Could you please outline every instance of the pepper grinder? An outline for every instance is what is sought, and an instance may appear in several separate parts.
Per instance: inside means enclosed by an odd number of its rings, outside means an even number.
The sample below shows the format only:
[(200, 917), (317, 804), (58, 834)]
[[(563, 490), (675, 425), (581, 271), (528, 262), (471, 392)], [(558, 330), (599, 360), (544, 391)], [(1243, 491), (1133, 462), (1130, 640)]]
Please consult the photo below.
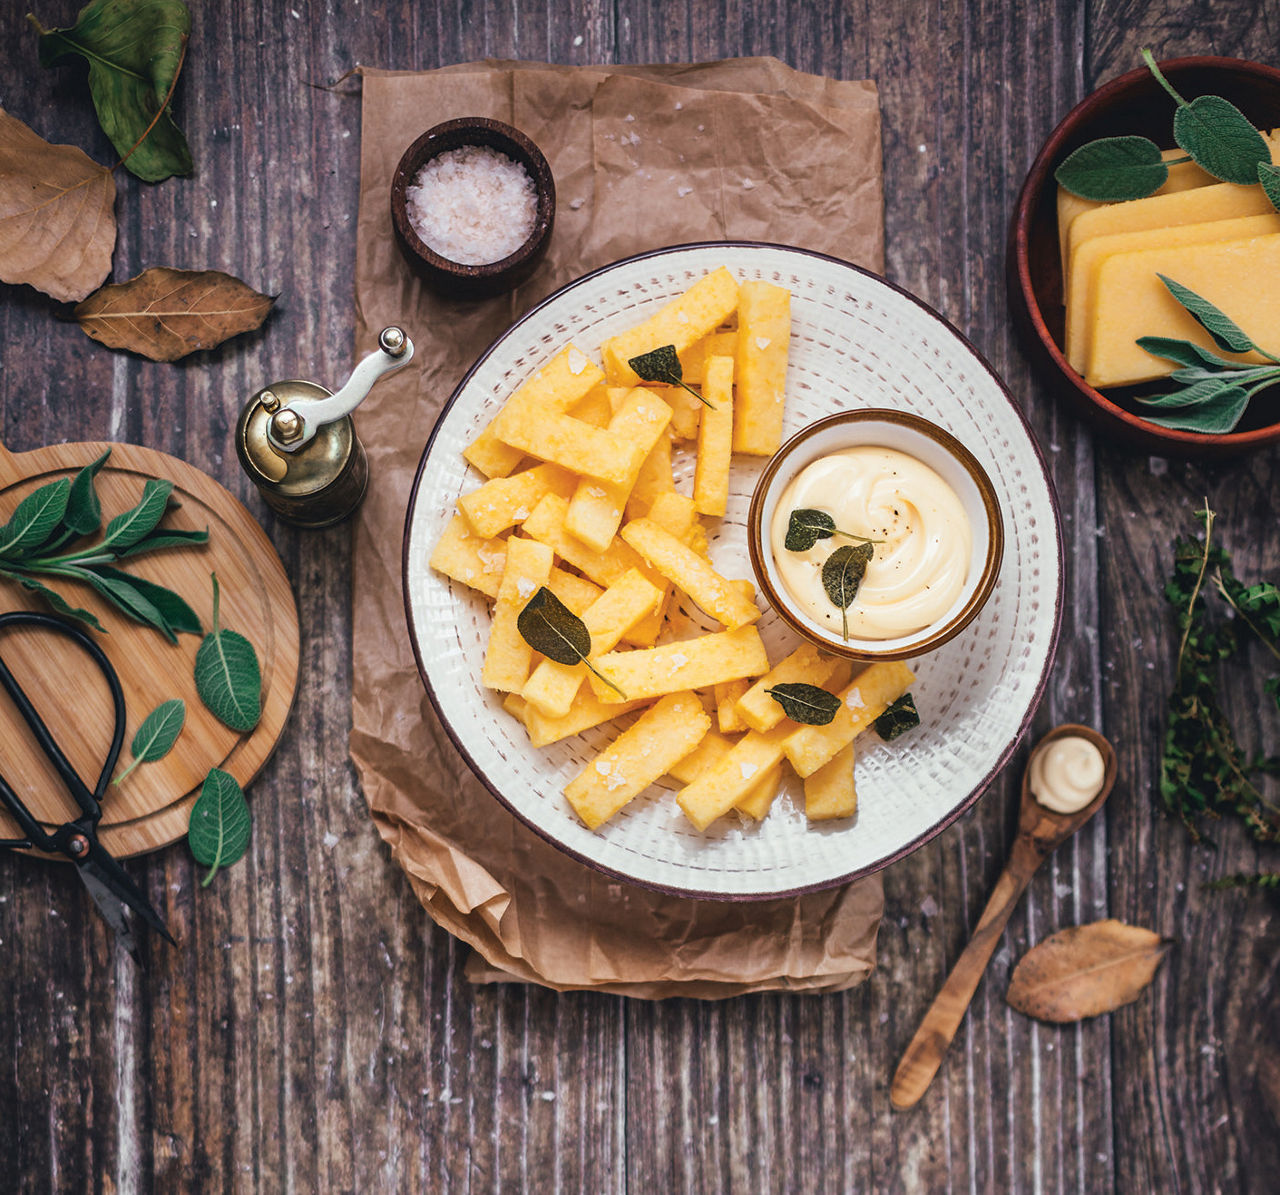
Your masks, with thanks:
[(315, 382), (298, 379), (275, 382), (253, 394), (242, 411), (236, 428), (236, 448), (240, 463), (272, 510), (286, 522), (309, 529), (333, 525), (352, 515), (366, 494), (369, 463), (350, 416), (380, 377), (410, 362), (415, 346), (400, 327), (390, 326), (380, 332), (378, 349), (357, 364), (344, 386), (336, 394)]

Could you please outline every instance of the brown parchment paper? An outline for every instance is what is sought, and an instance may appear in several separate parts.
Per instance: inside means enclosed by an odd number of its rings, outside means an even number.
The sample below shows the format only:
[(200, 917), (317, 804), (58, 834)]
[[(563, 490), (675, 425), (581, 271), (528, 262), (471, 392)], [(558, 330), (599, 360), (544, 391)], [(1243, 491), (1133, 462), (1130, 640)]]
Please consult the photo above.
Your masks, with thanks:
[[(565, 282), (614, 259), (668, 244), (705, 239), (759, 239), (795, 244), (882, 269), (883, 238), (879, 109), (874, 83), (841, 82), (799, 73), (771, 58), (678, 66), (579, 68), (504, 62), (466, 64), (426, 73), (363, 71), (363, 116), (356, 272), (357, 351), (370, 351), (382, 326), (403, 324), (418, 347), (413, 365), (377, 384), (356, 418), (371, 463), (371, 486), (354, 528), (353, 755), (375, 823), (425, 908), (438, 923), (476, 949), (467, 973), (476, 982), (528, 980), (560, 989), (595, 988), (638, 997), (720, 997), (764, 989), (837, 990), (855, 985), (870, 973), (883, 898), (879, 876), (797, 899), (736, 903), (683, 900), (614, 881), (566, 857), (515, 820), (472, 775), (435, 717), (416, 669), (405, 623), (401, 575), (402, 526), (413, 477), (435, 418), (471, 362), (522, 312)], [(549, 253), (534, 276), (513, 295), (477, 304), (450, 303), (425, 290), (405, 264), (394, 241), (388, 206), (391, 175), (402, 152), (422, 131), (442, 120), (471, 115), (499, 118), (524, 130), (543, 149), (557, 181), (557, 217)]]

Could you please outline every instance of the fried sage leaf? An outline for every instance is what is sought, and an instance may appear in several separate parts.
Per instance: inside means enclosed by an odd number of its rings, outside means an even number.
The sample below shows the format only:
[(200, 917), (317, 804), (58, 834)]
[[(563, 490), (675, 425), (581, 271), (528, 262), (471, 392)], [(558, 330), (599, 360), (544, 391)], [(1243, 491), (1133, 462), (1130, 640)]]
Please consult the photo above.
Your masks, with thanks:
[(839, 697), (817, 686), (800, 682), (780, 683), (764, 691), (780, 704), (786, 716), (794, 722), (810, 725), (821, 726), (830, 724), (841, 706)]
[(157, 266), (124, 283), (104, 287), (75, 307), (74, 316), (88, 336), (112, 348), (130, 351), (157, 361), (174, 361), (196, 351), (210, 349), (239, 334), (256, 329), (264, 322), (276, 299), (260, 293), (233, 276), (217, 271), (189, 271)]
[(82, 57), (89, 65), (89, 86), (99, 122), (128, 169), (142, 180), (153, 182), (193, 172), (190, 149), (168, 106), (183, 61), (190, 32), (190, 14), (183, 0), (92, 0), (81, 11), (74, 27), (46, 30), (32, 17), (39, 35), (39, 60), (47, 68), (68, 57)]
[(131, 745), (132, 763), (115, 779), (114, 784), (120, 786), (139, 764), (158, 760), (167, 754), (173, 746), (185, 723), (186, 706), (182, 699), (176, 698), (162, 703), (145, 718), (135, 735)]
[(220, 624), (220, 588), (215, 574), (213, 578), (213, 625), (198, 649), (194, 665), (194, 678), (198, 694), (207, 708), (230, 729), (244, 733), (253, 730), (261, 716), (261, 673), (256, 653), (250, 641), (239, 633), (222, 628)]
[(895, 701), (874, 721), (873, 725), (880, 738), (886, 742), (891, 742), (910, 730), (920, 725), (921, 720), (911, 693), (906, 693)]
[(231, 775), (215, 767), (211, 769), (202, 786), (201, 792), (192, 809), (188, 832), (189, 846), (196, 861), (211, 868), (202, 882), (202, 887), (207, 887), (219, 869), (235, 863), (243, 856), (248, 846), (252, 825), (251, 815), (241, 787)]
[(788, 551), (802, 552), (810, 550), (818, 540), (838, 535), (865, 543), (883, 542), (844, 531), (836, 527), (833, 517), (825, 511), (803, 508), (794, 510), (790, 514), (784, 545)]
[(683, 381), (682, 366), (674, 345), (666, 345), (629, 359), (628, 364), (635, 373), (644, 381), (679, 386), (710, 408), (715, 409), (713, 404)]
[(822, 571), (822, 582), (829, 599), (842, 610), (843, 638), (849, 640), (847, 610), (856, 597), (867, 567), (874, 554), (874, 547), (869, 543), (854, 545), (847, 545), (837, 549), (824, 563)]
[(625, 694), (615, 683), (598, 671), (588, 658), (591, 650), (591, 635), (584, 622), (563, 604), (550, 589), (543, 586), (531, 597), (517, 617), (517, 630), (528, 645), (548, 658), (563, 665), (582, 664), (602, 681), (625, 699)]
[(1027, 952), (1014, 969), (1005, 999), (1013, 1008), (1039, 1020), (1059, 1023), (1072, 1022), (1106, 1013), (1135, 1001), (1151, 980), (1169, 945), (1153, 932), (1112, 919), (1059, 931)]
[(77, 302), (100, 286), (110, 272), (117, 228), (114, 213), (116, 189), (111, 172), (73, 146), (50, 144), (14, 117), (0, 109), (0, 281), (29, 285), (62, 302)]

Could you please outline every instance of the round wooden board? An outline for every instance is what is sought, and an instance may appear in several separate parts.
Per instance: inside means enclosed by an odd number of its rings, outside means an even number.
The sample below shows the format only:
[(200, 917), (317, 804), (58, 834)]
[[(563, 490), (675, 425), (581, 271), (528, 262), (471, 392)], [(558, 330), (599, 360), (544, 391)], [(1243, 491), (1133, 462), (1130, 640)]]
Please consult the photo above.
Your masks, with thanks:
[[(131, 762), (129, 744), (145, 716), (160, 703), (176, 696), (186, 701), (186, 723), (173, 749), (161, 760), (139, 766), (121, 786), (110, 785), (104, 798), (99, 840), (114, 856), (125, 857), (165, 847), (185, 836), (191, 807), (210, 768), (219, 766), (246, 788), (272, 754), (286, 723), (295, 693), (299, 663), (299, 628), (294, 597), (279, 557), (260, 526), (237, 499), (209, 476), (172, 456), (133, 444), (57, 444), (15, 456), (0, 445), (0, 523), (5, 522), (18, 502), (39, 485), (70, 475), (109, 448), (112, 456), (96, 480), (105, 521), (136, 504), (148, 477), (172, 479), (179, 507), (166, 515), (165, 526), (210, 530), (209, 543), (199, 547), (165, 550), (129, 559), (127, 569), (180, 593), (210, 629), (212, 618), (212, 572), (220, 579), (220, 625), (246, 635), (257, 651), (263, 674), (262, 719), (248, 736), (222, 726), (198, 700), (192, 666), (201, 637), (182, 634), (177, 645), (107, 607), (88, 587), (58, 579), (52, 584), (73, 603), (95, 611), (109, 634), (96, 636), (119, 675), (127, 706), (126, 736), (117, 775)], [(68, 639), (50, 633), (20, 630), (0, 635), (0, 653), (85, 782), (92, 788), (105, 758), (114, 722), (108, 689), (92, 661)], [(10, 701), (0, 694), (0, 772), (38, 818), (52, 827), (78, 816), (78, 811)], [(47, 609), (39, 598), (14, 584), (0, 583), (0, 610)], [(17, 836), (16, 827), (0, 814), (0, 838)]]

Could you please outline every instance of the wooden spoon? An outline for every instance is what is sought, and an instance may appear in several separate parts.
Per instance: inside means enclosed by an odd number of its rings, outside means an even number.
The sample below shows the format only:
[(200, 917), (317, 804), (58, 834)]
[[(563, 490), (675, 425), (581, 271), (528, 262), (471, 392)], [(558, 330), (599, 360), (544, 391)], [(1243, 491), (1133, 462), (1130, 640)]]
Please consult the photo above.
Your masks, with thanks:
[(1096, 745), (1103, 755), (1105, 770), (1101, 791), (1088, 805), (1073, 814), (1059, 814), (1041, 805), (1032, 794), (1029, 782), (1030, 766), (1023, 777), (1018, 831), (1008, 862), (977, 925), (972, 938), (956, 962), (907, 1049), (894, 1076), (890, 1097), (892, 1106), (900, 1111), (912, 1107), (929, 1087), (955, 1035), (1010, 916), (1036, 870), (1054, 849), (1084, 825), (1101, 807), (1113, 789), (1117, 768), (1116, 752), (1108, 740), (1094, 729), (1074, 724), (1062, 724), (1047, 734), (1036, 747), (1036, 752), (1051, 741), (1066, 736), (1082, 736)]

